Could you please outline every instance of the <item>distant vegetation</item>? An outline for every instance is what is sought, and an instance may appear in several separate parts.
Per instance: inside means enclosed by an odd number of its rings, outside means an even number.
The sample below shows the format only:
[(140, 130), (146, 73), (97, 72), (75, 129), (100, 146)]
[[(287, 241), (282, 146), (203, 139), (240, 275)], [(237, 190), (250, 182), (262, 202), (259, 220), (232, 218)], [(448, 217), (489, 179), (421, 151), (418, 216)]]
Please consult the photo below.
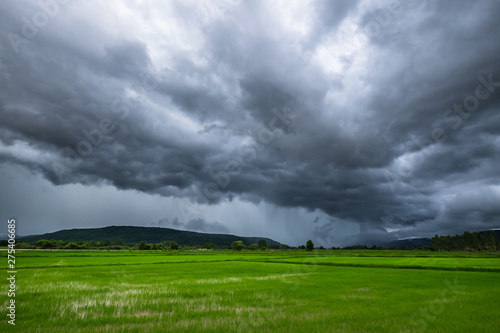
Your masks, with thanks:
[(431, 240), (431, 249), (435, 251), (500, 251), (500, 243), (497, 235), (493, 230), (488, 233), (471, 232), (466, 232), (461, 236), (457, 235), (453, 236), (448, 235), (446, 236), (441, 236), (435, 235)]
[[(216, 249), (232, 249), (236, 251), (240, 251), (246, 249), (253, 251), (258, 250), (264, 250), (268, 248), (267, 241), (261, 238), (258, 243), (254, 243), (247, 246), (240, 240), (235, 241), (229, 246), (216, 246), (211, 242), (207, 242), (202, 246), (192, 246), (183, 244), (179, 245), (176, 241), (165, 241), (158, 243), (146, 243), (144, 240), (136, 244), (130, 244), (126, 245), (119, 241), (112, 241), (108, 240), (102, 241), (72, 242), (68, 242), (61, 240), (49, 239), (41, 239), (35, 242), (30, 242), (22, 241), (16, 243), (16, 248), (21, 249), (46, 249), (83, 250), (87, 249), (110, 250), (146, 250), (161, 251), (185, 249), (189, 250), (202, 248), (207, 250)], [(268, 247), (274, 249), (288, 249), (291, 247), (281, 244), (279, 245), (272, 245)], [(7, 240), (0, 240), (0, 246), (7, 246)]]
[[(94, 242), (96, 241), (80, 242), (66, 242), (62, 240), (53, 240), (41, 239), (35, 242), (16, 242), (16, 248), (21, 249), (59, 249), (72, 250), (89, 249), (112, 250), (152, 250), (161, 251), (185, 249), (194, 249), (203, 248), (208, 250), (211, 249), (232, 249), (236, 251), (240, 251), (246, 249), (253, 251), (261, 249), (262, 250), (266, 249), (261, 241), (261, 247), (255, 243), (245, 246), (242, 240), (234, 241), (231, 246), (217, 247), (212, 243), (208, 242), (203, 246), (192, 246), (180, 245), (174, 241), (166, 241), (158, 243), (147, 243), (142, 241), (134, 245), (125, 245), (119, 241), (115, 241), (111, 242), (110, 240)], [(0, 246), (7, 246), (7, 240), (0, 240)], [(278, 249), (281, 245), (278, 246), (274, 245), (273, 248)]]
[(208, 244), (210, 248), (224, 248), (229, 249), (233, 241), (242, 241), (245, 246), (258, 243), (263, 240), (267, 246), (278, 248), (280, 243), (269, 238), (255, 237), (243, 237), (225, 234), (214, 234), (177, 230), (168, 228), (150, 227), (116, 226), (99, 228), (62, 230), (52, 233), (17, 238), (18, 242), (34, 244), (41, 240), (58, 240), (47, 244), (43, 244), (44, 248), (63, 248), (71, 242), (70, 248), (86, 247), (87, 248), (104, 247), (116, 249), (134, 247), (143, 242), (147, 243), (151, 247), (157, 244), (161, 248), (160, 244), (166, 241), (174, 241), (179, 245), (186, 247), (192, 247), (199, 248)]
[(306, 243), (306, 250), (308, 251), (312, 251), (314, 249), (314, 245), (312, 241), (313, 240), (308, 240)]
[(232, 249), (236, 251), (241, 251), (244, 247), (244, 245), (242, 241), (234, 241), (231, 246)]
[[(153, 250), (162, 251), (184, 249), (231, 249), (235, 251), (248, 250), (252, 251), (269, 249), (282, 250), (327, 250), (323, 246), (315, 247), (311, 239), (304, 244), (294, 248), (268, 238), (248, 237), (220, 234), (209, 234), (164, 228), (130, 227), (123, 226), (121, 227), (109, 227), (93, 229), (80, 229), (64, 230), (52, 233), (36, 236), (19, 237), (15, 248), (22, 249), (64, 249), (68, 250), (89, 249), (114, 250)], [(390, 243), (383, 247), (378, 246), (354, 245), (342, 247), (332, 247), (331, 250), (385, 250), (389, 249), (406, 250), (447, 251), (500, 251), (499, 231), (489, 231), (487, 232), (464, 232), (463, 236), (455, 235), (435, 236), (431, 239), (423, 238), (413, 241), (413, 239), (399, 241)], [(0, 240), (0, 246), (7, 246), (7, 240)]]

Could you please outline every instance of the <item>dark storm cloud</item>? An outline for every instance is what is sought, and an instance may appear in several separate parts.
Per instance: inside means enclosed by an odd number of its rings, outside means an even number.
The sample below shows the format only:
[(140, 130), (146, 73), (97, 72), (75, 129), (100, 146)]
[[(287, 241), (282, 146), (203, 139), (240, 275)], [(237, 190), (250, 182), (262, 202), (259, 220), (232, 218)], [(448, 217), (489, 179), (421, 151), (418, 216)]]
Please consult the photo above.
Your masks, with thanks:
[[(390, 5), (358, 1), (313, 1), (308, 31), (297, 37), (266, 2), (243, 2), (215, 19), (207, 19), (204, 7), (188, 10), (180, 2), (170, 8), (181, 18), (172, 24), (179, 31), (196, 31), (192, 40), (176, 41), (176, 48), (156, 45), (176, 36), (174, 30), (131, 22), (128, 30), (112, 30), (117, 18), (113, 13), (98, 13), (110, 21), (96, 22), (88, 6), (78, 2), (61, 5), (58, 14), (32, 38), (26, 38), (15, 53), (11, 33), (23, 36), (23, 19), (43, 9), (30, 2), (2, 2), (0, 16), (3, 37), (0, 49), (0, 160), (25, 165), (40, 173), (55, 184), (106, 182), (116, 187), (166, 196), (187, 197), (214, 204), (237, 197), (255, 202), (263, 201), (284, 207), (302, 207), (312, 211), (321, 210), (333, 218), (361, 224), (366, 237), (378, 238), (390, 229), (402, 237), (410, 232), (458, 231), (469, 226), (498, 226), (500, 214), (496, 208), (500, 195), (499, 166), (500, 43), (500, 3), (491, 0), (473, 1), (398, 1), (396, 10), (389, 12)], [(335, 40), (347, 41), (340, 27), (350, 19), (360, 32), (378, 23), (378, 30), (357, 41), (355, 52), (326, 60), (318, 58), (318, 49)], [(191, 221), (183, 227), (214, 232), (202, 221)], [(328, 238), (334, 223), (317, 226), (314, 232)], [(476, 196), (460, 194), (474, 188)], [(337, 44), (332, 50), (346, 50), (345, 45)], [(154, 37), (141, 32), (152, 30)], [(134, 16), (144, 14), (136, 8)]]

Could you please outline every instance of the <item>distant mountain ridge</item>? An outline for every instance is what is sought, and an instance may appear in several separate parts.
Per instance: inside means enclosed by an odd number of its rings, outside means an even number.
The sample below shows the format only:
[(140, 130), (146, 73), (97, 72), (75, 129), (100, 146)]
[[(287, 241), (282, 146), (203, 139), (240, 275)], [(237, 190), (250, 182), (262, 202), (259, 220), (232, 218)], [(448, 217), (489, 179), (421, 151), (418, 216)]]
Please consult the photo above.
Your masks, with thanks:
[(208, 242), (212, 243), (216, 246), (230, 246), (233, 241), (241, 240), (246, 245), (258, 243), (260, 239), (265, 239), (268, 245), (280, 245), (280, 243), (269, 238), (263, 237), (244, 237), (227, 234), (216, 234), (186, 231), (160, 227), (122, 226), (107, 226), (109, 227), (78, 229), (67, 229), (39, 235), (21, 236), (17, 238), (21, 241), (30, 242), (35, 242), (41, 239), (53, 240), (62, 240), (66, 242), (75, 242), (102, 241), (121, 242), (124, 244), (136, 244), (142, 241), (149, 243), (160, 243), (164, 241), (174, 241), (181, 245), (192, 246), (201, 246)]

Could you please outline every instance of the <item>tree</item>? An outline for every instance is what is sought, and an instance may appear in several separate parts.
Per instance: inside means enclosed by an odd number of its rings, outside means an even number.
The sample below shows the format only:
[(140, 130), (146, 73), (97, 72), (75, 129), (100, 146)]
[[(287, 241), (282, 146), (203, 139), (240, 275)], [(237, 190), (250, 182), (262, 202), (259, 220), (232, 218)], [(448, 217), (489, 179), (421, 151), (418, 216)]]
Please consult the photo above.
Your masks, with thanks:
[(151, 248), (151, 244), (147, 244), (143, 241), (141, 241), (138, 246), (138, 249), (141, 250), (150, 250)]
[(450, 251), (452, 250), (451, 241), (451, 236), (449, 235), (447, 235), (442, 237), (442, 247), (443, 247), (445, 251)]
[(478, 232), (474, 232), (471, 234), (472, 238), (472, 246), (474, 250), (478, 250), (480, 249), (481, 241), (481, 236)]
[(231, 246), (232, 250), (237, 251), (241, 251), (244, 247), (244, 245), (242, 241), (241, 240), (239, 241), (234, 241)]
[(491, 250), (500, 250), (500, 246), (498, 238), (495, 232), (496, 231), (490, 231), (490, 235), (489, 246)]
[(91, 240), (87, 242), (83, 245), (86, 248), (95, 248), (97, 243)]
[(472, 250), (473, 244), (472, 236), (470, 232), (466, 231), (465, 231), (462, 237), (463, 239), (463, 250), (470, 251)]
[(305, 250), (306, 248), (306, 246), (305, 245), (301, 245), (297, 247), (299, 248), (297, 249)]
[(80, 249), (80, 246), (72, 242), (68, 243), (65, 247), (67, 249)]
[(258, 243), (258, 247), (262, 250), (268, 249), (267, 248), (267, 243), (265, 239), (260, 239)]
[(441, 240), (439, 235), (438, 237), (437, 233), (435, 236), (431, 238), (431, 249), (434, 251), (441, 251)]
[(179, 246), (175, 241), (173, 241), (170, 246), (170, 249), (173, 250), (178, 250)]
[(36, 247), (39, 248), (48, 248), (48, 246), (46, 245), (49, 241), (45, 239), (40, 239), (42, 240), (38, 240), (35, 244)]
[(257, 244), (250, 244), (248, 248), (253, 251), (256, 250), (260, 249), (259, 248), (259, 245)]
[(158, 243), (154, 244), (154, 249), (164, 251), (166, 248), (164, 243)]
[(38, 247), (37, 248), (49, 249), (53, 249), (57, 247), (57, 241), (53, 239), (51, 240), (42, 239), (38, 241), (34, 244)]
[(205, 243), (204, 248), (209, 249), (213, 249), (214, 247), (214, 243), (210, 242), (206, 242), (208, 243)]
[(451, 249), (454, 251), (461, 251), (462, 249), (462, 241), (460, 236), (458, 235), (456, 235), (451, 237)]
[(313, 240), (308, 240), (306, 244), (306, 251), (312, 251), (314, 249), (314, 245), (312, 241)]

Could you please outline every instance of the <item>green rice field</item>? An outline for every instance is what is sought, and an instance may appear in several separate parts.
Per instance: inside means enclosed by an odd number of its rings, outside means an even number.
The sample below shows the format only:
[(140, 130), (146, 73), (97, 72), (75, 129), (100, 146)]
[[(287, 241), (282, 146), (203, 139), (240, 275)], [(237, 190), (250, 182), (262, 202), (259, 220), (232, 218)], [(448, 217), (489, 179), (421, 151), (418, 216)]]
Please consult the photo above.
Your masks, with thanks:
[[(422, 251), (269, 251), (173, 251), (161, 252), (121, 251), (16, 251), (16, 326), (7, 323), (8, 286), (6, 278), (0, 300), (3, 310), (0, 332), (500, 332), (500, 255), (496, 253), (441, 253)], [(7, 276), (7, 252), (0, 251), (2, 258)]]

